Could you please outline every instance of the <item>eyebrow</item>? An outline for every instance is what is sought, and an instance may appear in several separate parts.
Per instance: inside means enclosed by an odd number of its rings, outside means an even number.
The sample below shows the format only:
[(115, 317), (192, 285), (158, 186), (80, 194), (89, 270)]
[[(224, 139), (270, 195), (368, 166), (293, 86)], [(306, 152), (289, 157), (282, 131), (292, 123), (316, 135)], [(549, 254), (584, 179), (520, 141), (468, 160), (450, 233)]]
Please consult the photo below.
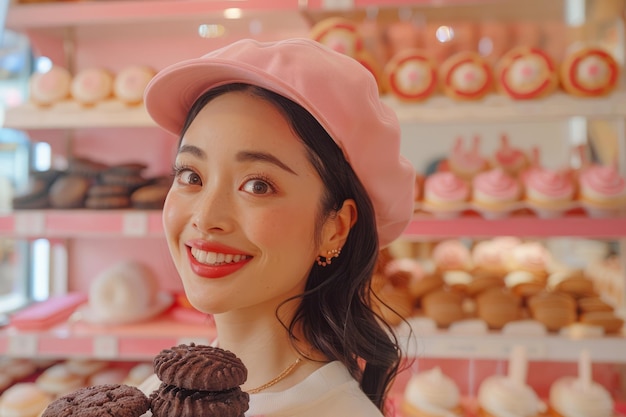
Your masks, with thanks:
[[(297, 173), (275, 156), (269, 153), (253, 151), (239, 151), (236, 156), (236, 160), (239, 162), (260, 161), (270, 163), (294, 175), (297, 175)], [(189, 153), (201, 159), (206, 159), (206, 152), (200, 148), (192, 145), (182, 145), (179, 149), (178, 153)]]
[(237, 161), (241, 162), (252, 161), (261, 161), (270, 163), (294, 175), (297, 175), (297, 173), (273, 155), (268, 153), (252, 151), (239, 151), (236, 157)]

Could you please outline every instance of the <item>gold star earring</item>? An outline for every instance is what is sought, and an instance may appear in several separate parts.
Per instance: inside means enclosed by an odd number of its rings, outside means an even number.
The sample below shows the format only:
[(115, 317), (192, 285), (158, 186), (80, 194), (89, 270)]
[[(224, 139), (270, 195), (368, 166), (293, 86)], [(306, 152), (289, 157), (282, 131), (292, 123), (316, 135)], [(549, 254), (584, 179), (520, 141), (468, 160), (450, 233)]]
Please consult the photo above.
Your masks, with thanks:
[(331, 264), (332, 263), (332, 259), (337, 257), (339, 256), (341, 252), (341, 248), (335, 248), (337, 249), (332, 249), (327, 251), (327, 255), (323, 257), (319, 255), (316, 259), (317, 264), (320, 266), (324, 266), (324, 267)]

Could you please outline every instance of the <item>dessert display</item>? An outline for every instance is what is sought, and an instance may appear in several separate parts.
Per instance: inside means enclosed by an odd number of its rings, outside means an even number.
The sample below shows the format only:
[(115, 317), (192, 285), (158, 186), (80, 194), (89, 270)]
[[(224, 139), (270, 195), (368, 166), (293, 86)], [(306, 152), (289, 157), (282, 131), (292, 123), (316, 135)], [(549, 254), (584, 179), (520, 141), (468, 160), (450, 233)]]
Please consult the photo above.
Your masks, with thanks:
[(349, 19), (341, 17), (330, 17), (320, 21), (313, 26), (308, 34), (310, 38), (340, 53), (356, 58), (357, 54), (363, 49), (363, 42), (356, 23)]
[(92, 106), (113, 96), (114, 75), (110, 71), (100, 68), (89, 68), (81, 70), (75, 74), (72, 80), (70, 88), (72, 98), (84, 106)]
[(385, 66), (384, 71), (386, 90), (395, 97), (406, 102), (417, 102), (425, 100), (432, 96), (438, 88), (438, 76), (435, 62), (428, 54), (421, 50), (417, 49), (408, 49), (397, 53), (392, 58)]
[(47, 72), (34, 72), (29, 81), (29, 88), (30, 100), (34, 103), (41, 106), (49, 106), (70, 98), (70, 88), (72, 81), (72, 76), (69, 71), (65, 68), (54, 64)]
[(507, 417), (511, 416), (530, 417), (540, 417), (546, 410), (546, 405), (541, 401), (532, 387), (527, 384), (527, 367), (526, 352), (523, 346), (517, 345), (511, 350), (508, 371), (506, 376), (492, 375), (483, 380), (478, 391), (479, 417)]
[(485, 97), (489, 93), (493, 91), (494, 82), (492, 68), (484, 58), (479, 54), (472, 51), (466, 52), (457, 53), (446, 59), (442, 65), (440, 72), (441, 85), (444, 94), (453, 99), (464, 101), (479, 100)]
[(471, 190), (468, 182), (453, 172), (449, 171), (447, 172), (439, 172), (429, 175), (424, 182), (424, 196), (421, 207), (424, 210), (433, 213), (436, 217), (447, 218), (451, 218), (458, 217), (462, 212), (468, 208), (469, 201), (471, 194)]
[(224, 417), (241, 417), (248, 408), (249, 397), (248, 393), (242, 391), (240, 387), (247, 379), (247, 370), (244, 364), (232, 352), (214, 347), (193, 344), (181, 345), (161, 351), (154, 359), (154, 369), (157, 376), (162, 382), (161, 386), (150, 395), (152, 417), (165, 417), (175, 415), (181, 417), (193, 417), (203, 415), (218, 415)]
[(613, 56), (607, 51), (601, 48), (593, 46), (583, 46), (567, 54), (561, 65), (560, 71), (561, 83), (564, 90), (568, 93), (576, 96), (587, 97), (595, 97), (607, 95), (616, 89), (619, 79), (619, 65)]
[(421, 417), (430, 416), (453, 417), (461, 417), (465, 414), (460, 401), (460, 392), (458, 387), (454, 380), (443, 373), (438, 366), (429, 370), (415, 373), (411, 376), (404, 390), (401, 406), (401, 410), (406, 417)]
[(145, 88), (156, 72), (155, 70), (147, 66), (141, 65), (130, 65), (132, 66), (125, 67), (114, 76), (113, 91), (114, 96), (121, 101), (129, 105), (136, 105), (142, 103)]
[(150, 409), (150, 402), (147, 396), (136, 387), (119, 384), (105, 384), (80, 388), (51, 402), (40, 417), (65, 417), (83, 415), (87, 415), (95, 417), (140, 417)]
[(592, 379), (592, 367), (590, 355), (588, 351), (582, 349), (578, 363), (578, 377), (567, 376), (561, 377), (551, 384), (549, 392), (549, 411), (551, 416), (556, 417), (614, 417), (614, 402), (610, 394), (607, 389)]
[(507, 52), (499, 61), (496, 70), (496, 80), (498, 88), (501, 92), (513, 99), (520, 100), (537, 99), (553, 93), (558, 87), (559, 80), (556, 65), (551, 57), (541, 48), (524, 46), (515, 47)]
[(513, 177), (500, 168), (496, 168), (491, 170), (477, 174), (472, 180), (472, 200), (473, 206), (487, 218), (500, 218), (505, 216), (519, 207), (519, 203), (523, 192), (522, 187), (517, 178)]

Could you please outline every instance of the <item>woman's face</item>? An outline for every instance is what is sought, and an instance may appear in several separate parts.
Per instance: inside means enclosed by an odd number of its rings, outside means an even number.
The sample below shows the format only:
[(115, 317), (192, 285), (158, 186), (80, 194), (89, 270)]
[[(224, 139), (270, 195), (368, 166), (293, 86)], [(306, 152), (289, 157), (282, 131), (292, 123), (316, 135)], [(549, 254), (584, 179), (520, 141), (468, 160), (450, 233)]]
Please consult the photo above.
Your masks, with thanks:
[(268, 102), (244, 92), (231, 92), (213, 99), (198, 114), (182, 139), (175, 165), (176, 177), (165, 203), (163, 217), (167, 242), (190, 302), (201, 311), (212, 314), (247, 309), (255, 313), (266, 310), (272, 313), (281, 301), (302, 291), (310, 268), (318, 254), (314, 240), (314, 229), (323, 189), (321, 180), (308, 160), (304, 147), (280, 112)]

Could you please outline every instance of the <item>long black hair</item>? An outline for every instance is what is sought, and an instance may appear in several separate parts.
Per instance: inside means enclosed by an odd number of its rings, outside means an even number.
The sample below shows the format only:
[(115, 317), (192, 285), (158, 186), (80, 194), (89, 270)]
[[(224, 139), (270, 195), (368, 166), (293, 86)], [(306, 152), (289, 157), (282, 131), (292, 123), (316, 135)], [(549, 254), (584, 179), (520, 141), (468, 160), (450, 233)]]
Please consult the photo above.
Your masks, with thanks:
[[(181, 134), (181, 138), (199, 111), (212, 99), (227, 92), (244, 91), (264, 99), (273, 104), (284, 114), (294, 131), (306, 147), (309, 159), (325, 185), (325, 189), (316, 221), (318, 233), (329, 216), (335, 215), (346, 199), (353, 199), (357, 208), (357, 220), (351, 230), (339, 257), (333, 259), (332, 264), (323, 267), (314, 262), (309, 275), (304, 292), (298, 296), (301, 301), (290, 323), (283, 323), (293, 341), (295, 327), (302, 329), (304, 336), (311, 345), (329, 359), (341, 361), (360, 384), (362, 390), (380, 410), (384, 411), (386, 397), (402, 361), (402, 354), (395, 332), (371, 308), (371, 281), (376, 265), (379, 248), (374, 209), (366, 191), (338, 146), (316, 119), (300, 105), (280, 95), (265, 89), (245, 84), (238, 83), (220, 86), (203, 94), (191, 108)], [(316, 235), (316, 244), (320, 244), (320, 236)]]

